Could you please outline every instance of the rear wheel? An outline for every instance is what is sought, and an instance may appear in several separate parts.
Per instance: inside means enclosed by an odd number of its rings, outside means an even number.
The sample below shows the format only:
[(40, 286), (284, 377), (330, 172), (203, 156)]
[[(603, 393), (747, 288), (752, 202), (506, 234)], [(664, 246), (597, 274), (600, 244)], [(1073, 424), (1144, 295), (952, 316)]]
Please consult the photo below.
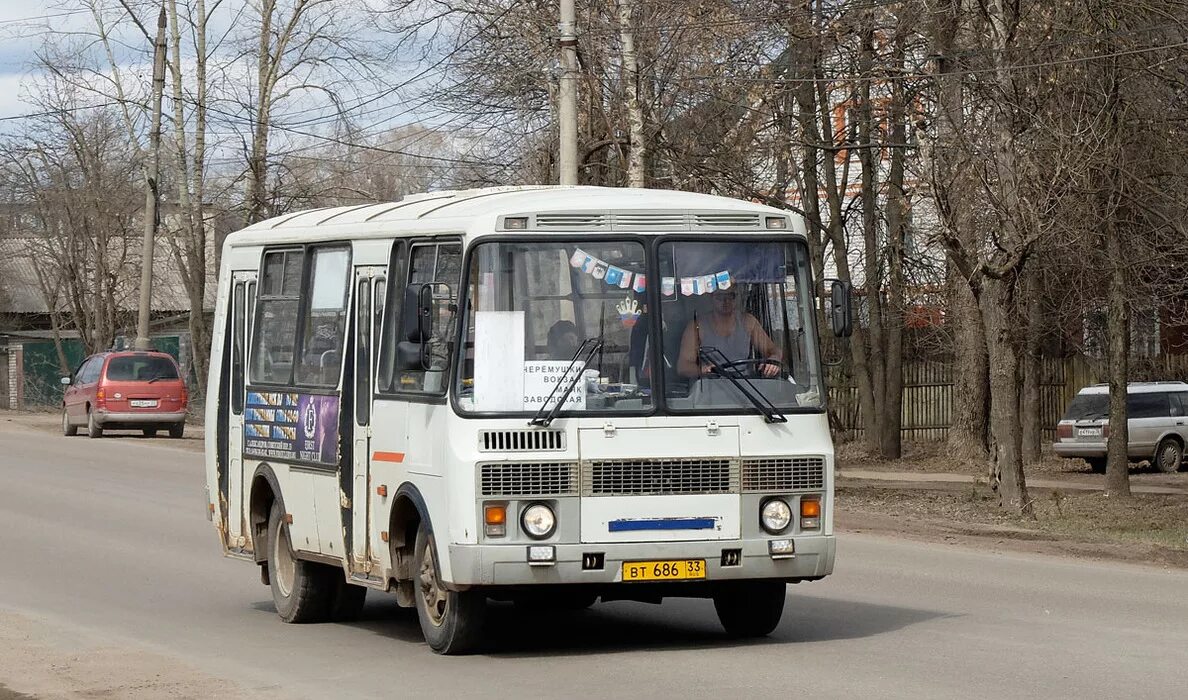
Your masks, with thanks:
[(1183, 447), (1178, 441), (1172, 438), (1165, 438), (1158, 446), (1155, 453), (1154, 466), (1160, 471), (1166, 473), (1173, 473), (1179, 470), (1183, 461)]
[(331, 613), (336, 591), (336, 582), (331, 576), (332, 568), (297, 559), (292, 549), (288, 525), (285, 521), (285, 514), (280, 502), (275, 500), (270, 511), (268, 527), (268, 566), (269, 580), (276, 609), (282, 620), (291, 623), (321, 622), (327, 619)]
[(179, 439), (183, 437), (185, 425), (183, 421), (169, 426), (169, 436), (175, 439)]
[(1103, 474), (1106, 472), (1107, 466), (1107, 458), (1087, 458), (1086, 461), (1094, 473)]
[(144, 437), (155, 437), (158, 432), (156, 428), (146, 428), (142, 430)]
[(452, 591), (446, 588), (441, 578), (433, 535), (422, 526), (417, 532), (414, 557), (415, 593), (416, 609), (423, 634), (429, 646), (437, 653), (450, 655), (467, 653), (476, 647), (481, 635), (486, 609), (486, 597), (473, 591)]
[(70, 421), (68, 413), (65, 408), (63, 408), (62, 415), (62, 430), (64, 436), (74, 436), (77, 432), (77, 427), (73, 425)]
[(87, 429), (88, 437), (93, 438), (99, 438), (103, 436), (103, 430), (99, 423), (96, 420), (92, 411), (88, 407), (87, 414)]
[(781, 581), (749, 581), (745, 582), (723, 584), (713, 597), (715, 608), (721, 624), (729, 635), (737, 637), (764, 637), (775, 629), (782, 616), (786, 592), (786, 584)]

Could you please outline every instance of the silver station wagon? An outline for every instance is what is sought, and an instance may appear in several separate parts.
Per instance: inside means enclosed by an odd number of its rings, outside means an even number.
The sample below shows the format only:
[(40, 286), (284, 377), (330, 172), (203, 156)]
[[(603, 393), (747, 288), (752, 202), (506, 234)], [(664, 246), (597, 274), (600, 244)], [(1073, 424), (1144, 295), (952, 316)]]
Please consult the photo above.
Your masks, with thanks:
[[(1177, 382), (1138, 382), (1129, 384), (1127, 392), (1128, 427), (1128, 455), (1131, 462), (1148, 461), (1161, 472), (1177, 472), (1181, 467), (1188, 438), (1188, 383)], [(1109, 407), (1109, 385), (1099, 384), (1082, 389), (1070, 404), (1065, 414), (1057, 426), (1057, 438), (1052, 448), (1059, 457), (1084, 459), (1095, 472), (1103, 473), (1106, 467)]]

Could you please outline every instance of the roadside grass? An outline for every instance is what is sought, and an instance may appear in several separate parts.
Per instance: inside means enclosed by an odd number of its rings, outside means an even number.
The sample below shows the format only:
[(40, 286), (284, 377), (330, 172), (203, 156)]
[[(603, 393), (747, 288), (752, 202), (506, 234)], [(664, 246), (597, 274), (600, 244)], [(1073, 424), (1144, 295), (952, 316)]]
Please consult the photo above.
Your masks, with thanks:
[(996, 495), (982, 482), (945, 489), (919, 489), (869, 484), (839, 486), (837, 490), (838, 512), (873, 513), (895, 520), (905, 533), (915, 530), (943, 535), (947, 532), (1014, 539), (1064, 541), (1086, 544), (1135, 545), (1171, 550), (1175, 561), (1188, 551), (1188, 496), (1139, 494), (1129, 499), (1112, 499), (1099, 492), (1065, 491), (1054, 489), (1029, 489), (1036, 517), (1029, 518), (1012, 515), (999, 508)]

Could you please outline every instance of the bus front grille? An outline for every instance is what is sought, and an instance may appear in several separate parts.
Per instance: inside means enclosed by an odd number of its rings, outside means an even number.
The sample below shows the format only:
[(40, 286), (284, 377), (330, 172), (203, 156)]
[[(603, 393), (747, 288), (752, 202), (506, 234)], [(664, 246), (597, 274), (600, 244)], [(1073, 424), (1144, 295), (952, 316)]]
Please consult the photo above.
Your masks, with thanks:
[(726, 458), (675, 458), (671, 459), (643, 459), (595, 460), (584, 462), (582, 468), (583, 496), (681, 495), (686, 494), (716, 494), (739, 493), (739, 470), (737, 460)]
[(780, 492), (810, 490), (819, 490), (824, 488), (825, 460), (821, 457), (771, 457), (748, 459), (744, 460), (742, 466), (742, 492)]
[(578, 494), (578, 464), (570, 462), (538, 462), (534, 463), (501, 463), (480, 465), (480, 492), (483, 497), (560, 496), (570, 496)]

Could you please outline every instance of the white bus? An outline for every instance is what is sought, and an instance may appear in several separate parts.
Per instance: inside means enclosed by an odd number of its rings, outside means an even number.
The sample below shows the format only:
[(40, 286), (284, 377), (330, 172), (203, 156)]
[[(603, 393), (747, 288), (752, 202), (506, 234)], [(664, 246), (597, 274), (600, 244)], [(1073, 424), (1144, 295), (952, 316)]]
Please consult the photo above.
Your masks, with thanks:
[[(399, 605), (415, 607), (427, 642), (438, 653), (463, 653), (478, 643), (488, 599), (575, 608), (606, 600), (659, 601), (668, 595), (712, 598), (722, 625), (732, 635), (764, 635), (778, 625), (788, 584), (821, 579), (833, 569), (833, 457), (814, 313), (813, 284), (802, 219), (780, 210), (733, 199), (677, 192), (583, 187), (521, 187), (428, 193), (396, 202), (304, 211), (261, 222), (228, 236), (222, 253), (206, 416), (208, 508), (226, 555), (255, 563), (287, 623), (342, 619), (359, 614), (367, 589), (393, 592)], [(829, 303), (834, 334), (850, 333), (850, 288), (835, 281)]]

